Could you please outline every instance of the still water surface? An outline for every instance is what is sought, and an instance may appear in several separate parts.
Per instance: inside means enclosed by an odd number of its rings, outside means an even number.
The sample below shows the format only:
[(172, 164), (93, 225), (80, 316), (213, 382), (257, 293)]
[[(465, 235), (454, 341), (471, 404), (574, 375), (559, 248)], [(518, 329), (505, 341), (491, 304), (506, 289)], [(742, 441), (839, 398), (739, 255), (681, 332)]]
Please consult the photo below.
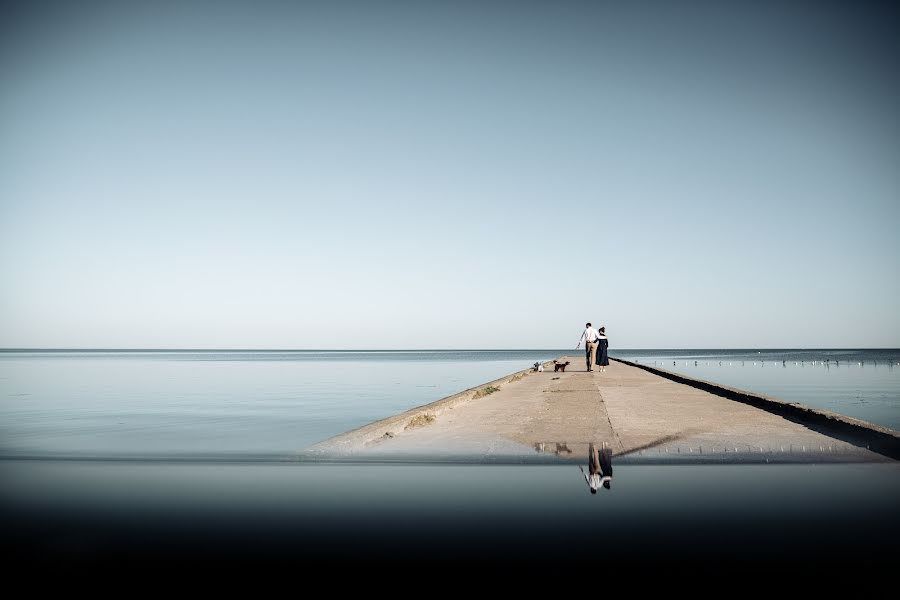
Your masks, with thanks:
[[(367, 423), (529, 367), (534, 362), (576, 352), (568, 350), (475, 351), (0, 351), (0, 456), (125, 457), (241, 456), (292, 454), (316, 442)], [(900, 429), (900, 365), (900, 352), (880, 350), (790, 351), (615, 351), (611, 355), (652, 364), (692, 376), (797, 401)]]

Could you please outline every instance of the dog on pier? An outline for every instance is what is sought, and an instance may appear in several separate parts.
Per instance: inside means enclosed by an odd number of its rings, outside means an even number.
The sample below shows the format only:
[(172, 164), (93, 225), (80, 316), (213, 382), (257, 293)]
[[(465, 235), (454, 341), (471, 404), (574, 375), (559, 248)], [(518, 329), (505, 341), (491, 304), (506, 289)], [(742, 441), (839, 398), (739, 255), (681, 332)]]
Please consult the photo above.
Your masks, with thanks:
[(560, 363), (555, 360), (554, 361), (554, 372), (558, 372), (560, 371), (565, 372), (566, 366), (567, 366), (571, 363), (568, 360), (564, 363)]

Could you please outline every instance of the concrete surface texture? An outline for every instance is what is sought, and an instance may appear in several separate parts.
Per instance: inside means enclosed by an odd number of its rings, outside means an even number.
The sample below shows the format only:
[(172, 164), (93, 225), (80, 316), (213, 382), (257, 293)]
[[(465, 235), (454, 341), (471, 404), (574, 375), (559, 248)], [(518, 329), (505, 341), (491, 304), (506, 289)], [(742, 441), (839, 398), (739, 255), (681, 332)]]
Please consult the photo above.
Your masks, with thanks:
[(314, 445), (307, 454), (365, 457), (416, 455), (469, 456), (518, 456), (553, 455), (564, 459), (585, 460), (589, 443), (609, 445), (616, 456), (645, 457), (649, 459), (752, 456), (817, 461), (891, 460), (866, 448), (864, 441), (844, 439), (820, 428), (680, 383), (623, 363), (612, 361), (605, 372), (585, 372), (583, 356), (560, 357), (560, 361), (572, 362), (565, 372), (554, 372), (551, 362), (544, 372), (524, 371), (451, 397), (366, 426)]

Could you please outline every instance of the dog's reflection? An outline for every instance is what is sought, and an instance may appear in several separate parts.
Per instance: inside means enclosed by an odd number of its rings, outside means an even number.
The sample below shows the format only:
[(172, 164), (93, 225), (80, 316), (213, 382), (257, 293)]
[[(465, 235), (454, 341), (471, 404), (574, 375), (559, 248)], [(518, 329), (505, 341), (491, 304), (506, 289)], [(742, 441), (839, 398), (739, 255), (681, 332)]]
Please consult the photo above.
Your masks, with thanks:
[(554, 443), (556, 447), (552, 450), (554, 454), (558, 456), (563, 453), (567, 454), (571, 454), (574, 452), (568, 446), (567, 442), (557, 442), (553, 443), (541, 442), (537, 442), (534, 445), (536, 452), (548, 452), (551, 450), (547, 447)]

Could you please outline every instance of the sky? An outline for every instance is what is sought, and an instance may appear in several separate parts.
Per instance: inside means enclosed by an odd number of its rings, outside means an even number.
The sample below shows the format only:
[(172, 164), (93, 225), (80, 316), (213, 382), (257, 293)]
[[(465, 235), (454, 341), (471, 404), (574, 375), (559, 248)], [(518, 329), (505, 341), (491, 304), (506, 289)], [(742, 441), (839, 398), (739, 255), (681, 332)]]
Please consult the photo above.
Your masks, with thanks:
[(898, 11), (880, 3), (776, 2), (436, 2), (100, 2), (6, 2), (0, 22), (0, 348), (574, 348), (586, 321), (606, 325), (612, 348), (900, 347), (900, 235), (900, 51)]

